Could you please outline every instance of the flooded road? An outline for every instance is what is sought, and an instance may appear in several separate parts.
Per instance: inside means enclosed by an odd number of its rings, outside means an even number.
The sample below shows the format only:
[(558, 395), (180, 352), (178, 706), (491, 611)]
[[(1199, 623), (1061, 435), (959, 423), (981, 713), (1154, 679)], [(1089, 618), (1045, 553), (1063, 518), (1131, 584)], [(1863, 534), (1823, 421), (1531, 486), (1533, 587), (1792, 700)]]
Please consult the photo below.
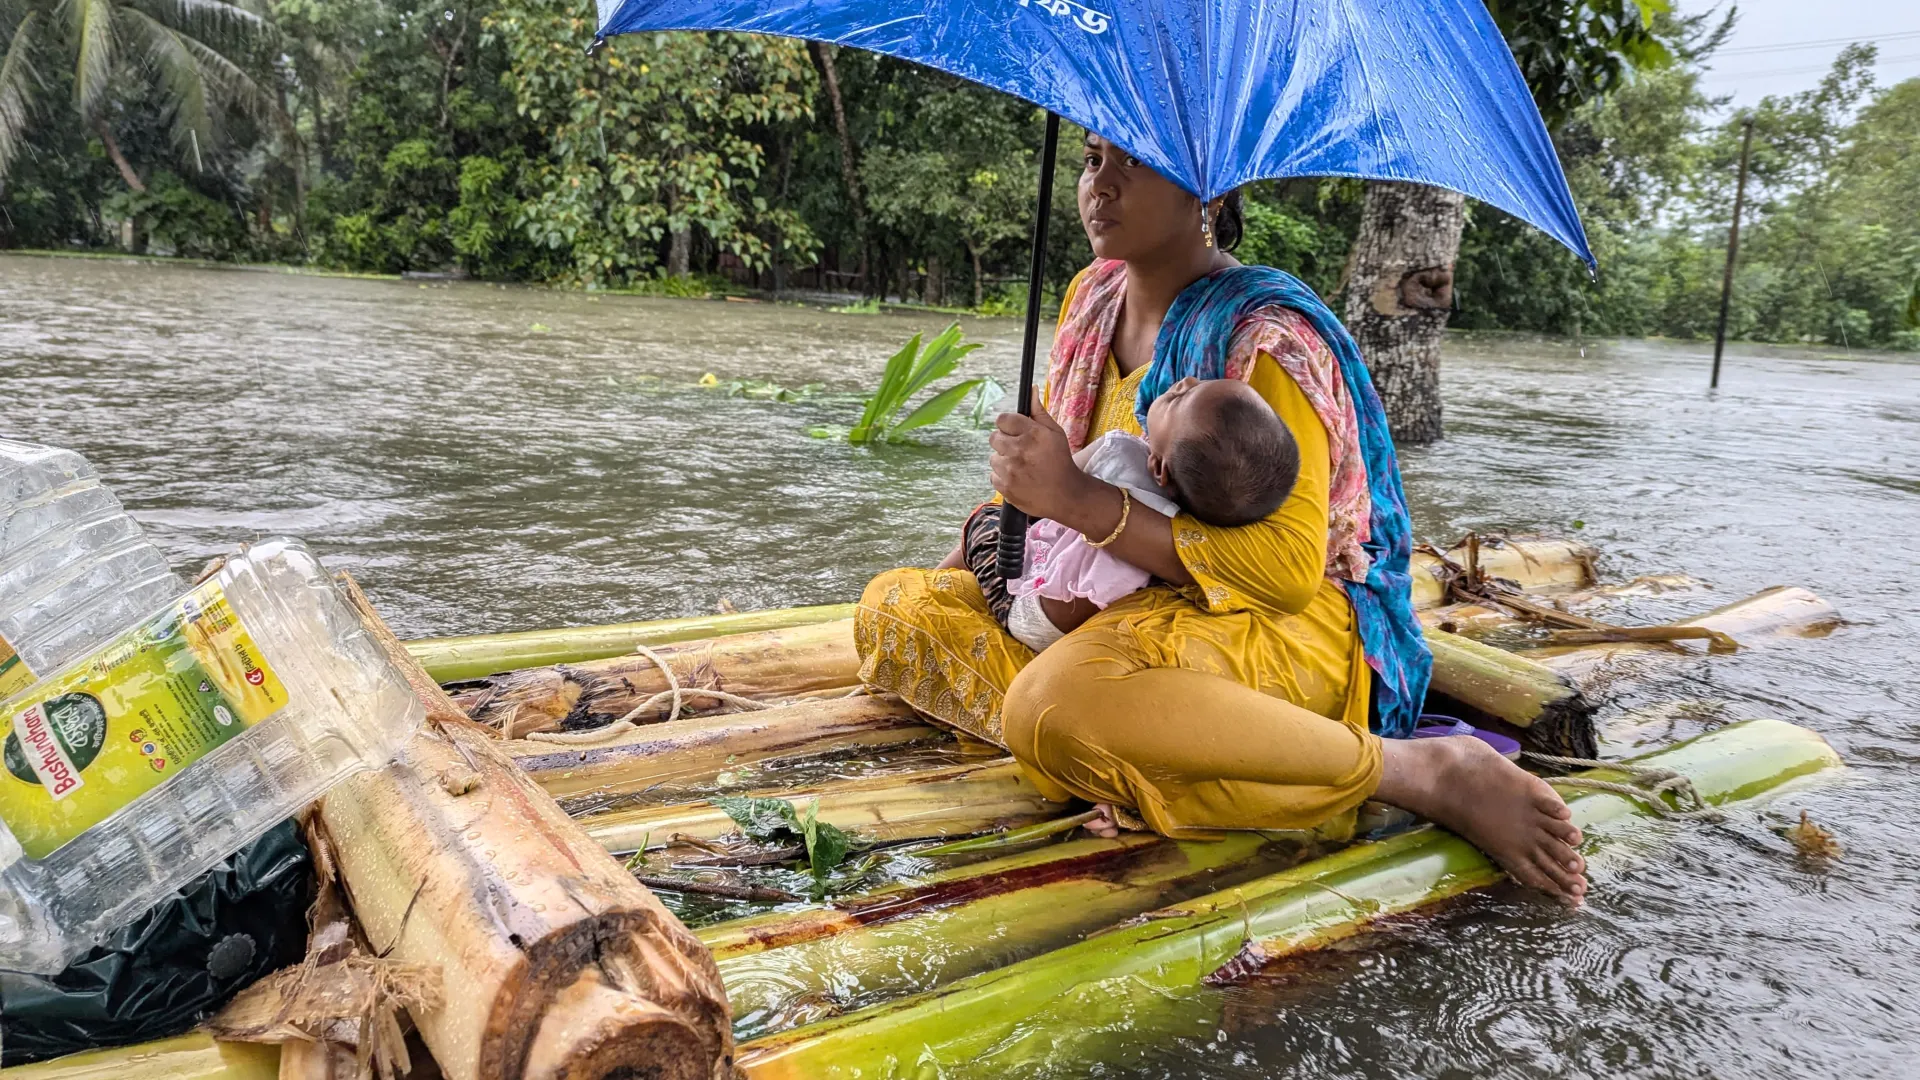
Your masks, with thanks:
[[(1652, 1076), (1776, 1077), (1908, 1075), (1920, 1028), (1920, 648), (1920, 361), (1734, 348), (1718, 394), (1706, 393), (1707, 351), (1698, 345), (1452, 338), (1445, 376), (1449, 439), (1402, 456), (1419, 535), (1445, 543), (1467, 529), (1576, 534), (1600, 548), (1605, 578), (1677, 573), (1698, 585), (1626, 603), (1621, 622), (1689, 615), (1775, 584), (1806, 585), (1835, 603), (1850, 623), (1834, 635), (1679, 663), (1617, 690), (1602, 719), (1609, 754), (1684, 737), (1731, 719), (1770, 715), (1819, 729), (1856, 766), (1844, 781), (1795, 791), (1722, 827), (1650, 825), (1630, 856), (1599, 856), (1591, 905), (1568, 915), (1513, 892), (1478, 895), (1210, 998), (1161, 1030), (1108, 1033), (1097, 1075), (1137, 1077)], [(871, 450), (808, 437), (809, 426), (851, 422), (886, 357), (911, 333), (942, 328), (939, 315), (851, 315), (786, 305), (681, 301), (0, 256), (0, 436), (64, 443), (87, 454), (183, 572), (241, 539), (291, 532), (358, 577), (403, 636), (426, 636), (602, 622), (850, 600), (877, 570), (938, 558), (986, 487), (984, 434), (954, 418), (916, 445)], [(1826, 869), (1797, 860), (1769, 826), (1805, 810), (1839, 837), (1846, 854)], [(1018, 322), (968, 319), (968, 335), (987, 344), (962, 369), (1013, 382)], [(735, 397), (696, 384), (703, 375), (822, 386), (798, 404)]]

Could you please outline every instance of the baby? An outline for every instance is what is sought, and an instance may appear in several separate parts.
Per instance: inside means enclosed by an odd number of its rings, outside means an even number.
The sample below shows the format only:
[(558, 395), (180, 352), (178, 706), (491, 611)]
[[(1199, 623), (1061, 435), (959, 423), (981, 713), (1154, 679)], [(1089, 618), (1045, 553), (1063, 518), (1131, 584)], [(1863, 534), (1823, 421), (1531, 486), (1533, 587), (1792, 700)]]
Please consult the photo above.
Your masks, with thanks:
[[(1299, 449), (1284, 423), (1247, 383), (1229, 379), (1203, 381), (1189, 378), (1174, 385), (1152, 403), (1147, 414), (1146, 439), (1115, 431), (1087, 445), (1074, 458), (1089, 475), (1126, 489), (1137, 503), (1171, 517), (1184, 510), (1206, 525), (1239, 526), (1265, 519), (1289, 497), (1298, 475)], [(1039, 652), (1109, 605), (1149, 584), (1152, 576), (1054, 521), (1033, 522), (1028, 533), (1024, 576), (1005, 585), (1011, 603), (1003, 621), (1012, 636)], [(995, 594), (994, 548), (968, 537), (968, 564), (990, 598)]]

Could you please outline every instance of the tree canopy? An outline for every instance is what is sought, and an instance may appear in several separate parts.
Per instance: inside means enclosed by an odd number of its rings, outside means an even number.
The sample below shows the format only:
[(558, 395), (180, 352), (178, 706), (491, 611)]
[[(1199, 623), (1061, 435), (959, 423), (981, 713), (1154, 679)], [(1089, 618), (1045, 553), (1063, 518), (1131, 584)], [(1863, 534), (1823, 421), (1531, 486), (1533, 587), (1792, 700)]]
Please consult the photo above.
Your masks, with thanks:
[[(208, 258), (285, 261), (364, 271), (447, 270), (489, 279), (651, 289), (802, 288), (1007, 311), (1019, 308), (1042, 117), (1033, 107), (927, 69), (857, 51), (738, 34), (622, 36), (590, 56), (592, 9), (569, 0), (0, 0), (0, 246), (134, 246)], [(1596, 280), (1564, 249), (1495, 210), (1472, 205), (1457, 267), (1453, 326), (1578, 334), (1701, 336), (1712, 332), (1742, 121), (1755, 122), (1752, 190), (1732, 319), (1737, 336), (1855, 346), (1920, 348), (1920, 79), (1885, 88), (1872, 82), (1870, 45), (1847, 49), (1818, 87), (1734, 114), (1701, 90), (1699, 67), (1724, 37), (1726, 24), (1677, 18), (1654, 0), (1576, 0), (1544, 5), (1488, 0), (1548, 120), (1601, 266)], [(1289, 268), (1327, 295), (1336, 291), (1359, 216), (1361, 184), (1335, 180), (1255, 183), (1247, 189), (1244, 258)], [(1047, 276), (1056, 290), (1086, 257), (1077, 229), (1054, 229)], [(1055, 213), (1071, 221), (1075, 155), (1063, 155)]]

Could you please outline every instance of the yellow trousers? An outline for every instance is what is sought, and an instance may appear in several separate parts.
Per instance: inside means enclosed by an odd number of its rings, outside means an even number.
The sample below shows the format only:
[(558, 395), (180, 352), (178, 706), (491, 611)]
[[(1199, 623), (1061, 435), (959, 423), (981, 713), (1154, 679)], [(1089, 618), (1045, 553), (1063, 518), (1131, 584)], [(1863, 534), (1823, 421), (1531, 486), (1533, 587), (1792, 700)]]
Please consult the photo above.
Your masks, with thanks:
[(897, 694), (934, 719), (1009, 749), (1038, 787), (1052, 798), (1074, 797), (1134, 809), (1155, 831), (1174, 837), (1224, 829), (1339, 829), (1379, 784), (1380, 742), (1366, 730), (1367, 675), (1344, 593), (1331, 581), (1301, 615), (1209, 614), (1167, 589), (1148, 589), (1116, 603), (1037, 657), (994, 622), (974, 577), (964, 570), (903, 570), (881, 574), (866, 590), (855, 618), (865, 683)]

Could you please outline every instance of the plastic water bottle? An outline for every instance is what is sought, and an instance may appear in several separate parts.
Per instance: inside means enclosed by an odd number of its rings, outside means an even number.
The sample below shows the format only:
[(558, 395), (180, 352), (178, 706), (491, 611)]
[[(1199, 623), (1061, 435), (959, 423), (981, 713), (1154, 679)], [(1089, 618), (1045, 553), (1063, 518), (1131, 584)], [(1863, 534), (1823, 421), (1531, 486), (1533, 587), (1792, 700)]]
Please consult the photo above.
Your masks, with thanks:
[(184, 584), (170, 571), (168, 564), (81, 455), (65, 449), (0, 440), (0, 700), (11, 696), (40, 677), (85, 654), (140, 617), (184, 592)]
[[(164, 596), (87, 654), (53, 669), (0, 706), (0, 968), (40, 973), (57, 972), (82, 951), (352, 774), (393, 761), (424, 717), (424, 707), (309, 551), (297, 541), (280, 539), (253, 545), (200, 585)], [(107, 622), (77, 611), (30, 616), (15, 623), (21, 655), (41, 660), (61, 653), (35, 628)], [(110, 599), (125, 611), (130, 587)], [(99, 549), (71, 548), (82, 561)]]

